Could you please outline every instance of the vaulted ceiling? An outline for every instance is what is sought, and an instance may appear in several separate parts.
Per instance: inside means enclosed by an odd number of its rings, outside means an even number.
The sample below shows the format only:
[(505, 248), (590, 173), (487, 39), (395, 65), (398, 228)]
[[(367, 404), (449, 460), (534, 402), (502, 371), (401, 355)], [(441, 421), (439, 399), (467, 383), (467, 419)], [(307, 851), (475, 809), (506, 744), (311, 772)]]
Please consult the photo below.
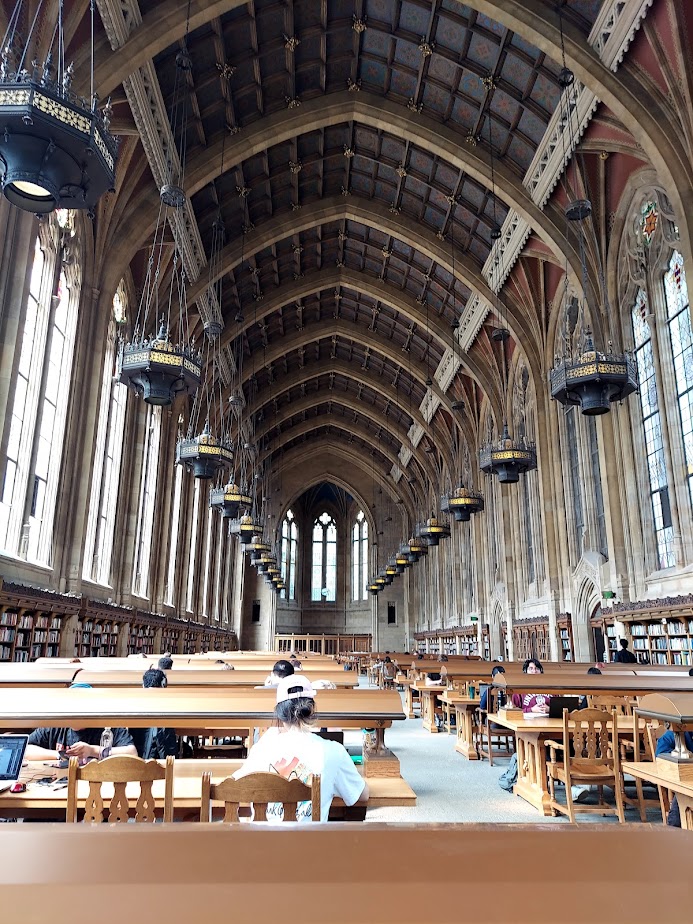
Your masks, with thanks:
[[(556, 46), (556, 5), (538, 0), (461, 3), (456, 0), (151, 0), (96, 0), (106, 28), (97, 37), (97, 87), (114, 99), (114, 130), (134, 137), (161, 104), (171, 114), (178, 53), (186, 47), (193, 65), (187, 75), (185, 140), (190, 224), (202, 250), (187, 292), (192, 315), (212, 276), (221, 278), (222, 346), (240, 361), (243, 390), (263, 454), (271, 459), (299, 444), (330, 443), (338, 456), (342, 444), (380, 454), (381, 469), (434, 480), (438, 461), (450, 461), (449, 428), (460, 425), (473, 449), (483, 400), (501, 414), (502, 382), (487, 332), (501, 314), (536, 377), (544, 375), (549, 303), (563, 267), (577, 277), (579, 264), (574, 243), (566, 240), (564, 219), (550, 189), (540, 200), (526, 180), (542, 150), (561, 96), (558, 75), (564, 64)], [(167, 136), (160, 124), (148, 139), (126, 143), (129, 173), (120, 180), (128, 199), (119, 206), (117, 240), (139, 285), (158, 202), (154, 146)], [(567, 0), (562, 11), (569, 63), (592, 66), (583, 52), (600, 10), (602, 0)], [(511, 257), (516, 261), (529, 234), (520, 274), (540, 295), (536, 313), (517, 279), (505, 287), (492, 253), (497, 229), (508, 229), (507, 258), (510, 262), (512, 224), (517, 219), (528, 228)], [(536, 7), (550, 26), (537, 19), (536, 45), (508, 27)], [(459, 370), (445, 378), (456, 322), (460, 322)], [(212, 274), (208, 268), (215, 231), (224, 226), (224, 249)], [(528, 259), (555, 269), (550, 293)], [(425, 451), (427, 438), (441, 440), (449, 438), (439, 460)], [(615, 92), (608, 68), (603, 68), (605, 93)], [(434, 398), (439, 408), (432, 418), (422, 410)], [(451, 412), (452, 403), (462, 400), (467, 410)], [(87, 4), (75, 3), (75, 21)], [(411, 442), (410, 427), (425, 437)]]

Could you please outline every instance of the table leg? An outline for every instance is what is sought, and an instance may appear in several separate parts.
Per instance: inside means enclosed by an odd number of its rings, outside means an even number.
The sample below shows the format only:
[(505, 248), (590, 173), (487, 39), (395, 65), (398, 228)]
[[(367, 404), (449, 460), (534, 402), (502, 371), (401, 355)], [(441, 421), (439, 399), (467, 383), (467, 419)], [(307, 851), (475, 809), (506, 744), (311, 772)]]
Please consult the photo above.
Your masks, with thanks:
[(413, 703), (413, 695), (412, 691), (411, 684), (408, 684), (405, 688), (406, 691), (405, 698), (407, 717), (410, 718), (414, 718)]
[(435, 722), (435, 694), (427, 690), (420, 690), (420, 695), (422, 719), (423, 727), (431, 733), (437, 733), (438, 729)]
[(364, 774), (366, 778), (381, 777), (400, 777), (400, 766), (398, 758), (386, 747), (384, 738), (385, 732), (385, 726), (374, 727), (375, 739), (373, 746), (369, 746), (367, 735), (364, 744), (363, 750), (364, 768)]
[(679, 807), (681, 820), (681, 828), (687, 830), (693, 830), (693, 797), (679, 793), (677, 793), (677, 799)]
[(475, 747), (473, 737), (473, 711), (463, 706), (456, 706), (457, 736), (455, 750), (462, 754), (470, 760), (478, 760), (479, 756)]
[(550, 797), (547, 780), (545, 745), (546, 735), (539, 732), (530, 732), (524, 731), (518, 733), (516, 742), (518, 762), (518, 780), (514, 787), (514, 793), (523, 798), (540, 811), (543, 815), (548, 816), (553, 814), (550, 804)]

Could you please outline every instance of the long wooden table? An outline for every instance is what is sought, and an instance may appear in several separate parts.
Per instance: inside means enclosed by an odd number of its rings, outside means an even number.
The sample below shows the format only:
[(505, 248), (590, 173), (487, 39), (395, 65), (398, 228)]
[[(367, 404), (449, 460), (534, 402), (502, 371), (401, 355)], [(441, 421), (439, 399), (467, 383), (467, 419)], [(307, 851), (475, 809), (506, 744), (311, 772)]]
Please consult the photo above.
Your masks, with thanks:
[[(205, 686), (252, 689), (263, 686), (267, 673), (263, 671), (249, 671), (199, 670), (190, 669), (167, 671), (168, 687), (188, 686), (203, 687)], [(127, 671), (118, 669), (113, 671), (80, 671), (74, 679), (78, 682), (87, 683), (94, 687), (137, 687), (142, 685), (142, 671)], [(358, 684), (358, 678), (348, 672), (335, 671), (325, 672), (314, 675), (311, 679), (329, 681), (339, 688), (352, 688)]]
[[(489, 714), (489, 721), (514, 731), (516, 736), (518, 779), (514, 786), (514, 794), (523, 798), (546, 816), (555, 814), (550, 806), (550, 797), (547, 778), (547, 749), (545, 743), (549, 740), (562, 740), (563, 730), (563, 720), (540, 716), (535, 719), (525, 718), (520, 710), (502, 711), (496, 714)], [(618, 724), (618, 737), (632, 737), (634, 729), (633, 717), (624, 717)], [(640, 721), (640, 728), (644, 731), (644, 722)]]
[(493, 680), (493, 686), (504, 690), (510, 695), (514, 693), (579, 694), (636, 696), (643, 696), (649, 693), (693, 693), (693, 678), (686, 674), (662, 676), (650, 673), (639, 675), (611, 673), (604, 675), (573, 674), (569, 672), (557, 672), (550, 675), (529, 675), (523, 674), (512, 678), (498, 674)]
[[(225, 688), (188, 688), (148, 689), (124, 687), (120, 688), (0, 690), (0, 730), (29, 729), (42, 726), (83, 728), (90, 727), (170, 727), (187, 734), (204, 733), (216, 736), (240, 729), (246, 731), (251, 741), (255, 728), (274, 725), (275, 690), (271, 689), (252, 690)], [(385, 729), (405, 718), (399, 693), (386, 690), (337, 690), (318, 690), (316, 725), (337, 728), (374, 728), (376, 741), (373, 749), (364, 749), (364, 761), (374, 761), (366, 770), (366, 775), (400, 775), (396, 759), (385, 745)]]
[(643, 924), (666, 919), (667, 924), (689, 924), (693, 902), (693, 878), (690, 874), (691, 834), (649, 826), (557, 826), (549, 832), (545, 826), (481, 825), (293, 825), (277, 826), (204, 824), (134, 825), (0, 825), (0, 900), (5, 924), (42, 924), (53, 909), (73, 909), (76, 900), (103, 924), (148, 924), (165, 918), (167, 924), (188, 924), (203, 917), (212, 924), (228, 920), (235, 908), (258, 924), (276, 924), (278, 908), (285, 924), (418, 924), (428, 921), (498, 924), (591, 924), (596, 920), (619, 924)]
[[(58, 780), (64, 779), (67, 772), (42, 761), (29, 761), (23, 768), (19, 780), (27, 785), (27, 791), (18, 795), (6, 791), (0, 793), (0, 817), (41, 819), (47, 816), (56, 818), (66, 811), (67, 788), (60, 785), (40, 785), (37, 780), (51, 776)], [(177, 759), (174, 763), (174, 814), (177, 819), (198, 820), (200, 807), (202, 773), (211, 771), (213, 783), (230, 776), (243, 765), (244, 760), (210, 759)], [(379, 778), (368, 777), (369, 793), (368, 807), (396, 807), (416, 805), (416, 794), (401, 777)], [(152, 793), (158, 810), (162, 811), (164, 802), (164, 780), (153, 782)], [(81, 780), (78, 785), (78, 801), (81, 809), (89, 791), (89, 783)], [(139, 784), (127, 784), (126, 797), (134, 806), (139, 794)], [(366, 806), (350, 809), (347, 816), (354, 820), (364, 818)], [(337, 814), (342, 814), (346, 807), (341, 799), (334, 799), (333, 804)], [(105, 798), (111, 799), (113, 788), (104, 783), (103, 792)]]
[(676, 793), (681, 817), (681, 827), (686, 830), (693, 831), (693, 781), (685, 782), (673, 780), (670, 776), (663, 775), (656, 761), (642, 762), (631, 762), (622, 763), (623, 773), (665, 788)]

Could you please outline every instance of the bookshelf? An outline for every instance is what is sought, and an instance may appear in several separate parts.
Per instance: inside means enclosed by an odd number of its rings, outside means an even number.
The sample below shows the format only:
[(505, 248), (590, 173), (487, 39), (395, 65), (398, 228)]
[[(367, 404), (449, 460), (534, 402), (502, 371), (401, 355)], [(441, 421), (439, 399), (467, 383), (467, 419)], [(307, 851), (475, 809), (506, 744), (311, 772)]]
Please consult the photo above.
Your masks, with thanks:
[(121, 624), (113, 619), (102, 619), (87, 615), (79, 618), (75, 635), (74, 656), (79, 658), (98, 657), (118, 657), (118, 646)]
[(619, 620), (627, 626), (631, 640), (630, 648), (639, 662), (661, 665), (672, 665), (693, 666), (693, 594), (677, 597), (615, 605), (612, 609), (603, 609), (604, 629), (609, 651), (609, 659), (613, 660), (619, 648), (619, 639), (614, 620)]
[(528, 658), (535, 657), (542, 661), (549, 660), (550, 656), (549, 627), (548, 616), (535, 618), (516, 623), (513, 627), (514, 657), (515, 661), (523, 661)]
[(184, 653), (182, 650), (183, 640), (183, 630), (174, 626), (167, 625), (162, 628), (161, 647), (161, 652), (169, 652), (172, 654), (179, 654)]
[(476, 625), (470, 625), (459, 629), (457, 633), (459, 638), (460, 646), (459, 654), (463, 655), (479, 655), (478, 636)]
[(82, 598), (57, 594), (50, 591), (9, 582), (0, 578), (0, 662), (29, 662), (41, 657), (54, 657), (69, 653), (62, 650), (65, 645), (65, 626), (71, 616), (78, 614)]
[(572, 629), (572, 621), (570, 613), (560, 613), (557, 618), (558, 640), (559, 659), (563, 661), (575, 661), (573, 634)]
[(154, 653), (156, 630), (153, 624), (141, 624), (132, 622), (130, 626), (128, 640), (128, 654), (140, 654), (149, 655)]

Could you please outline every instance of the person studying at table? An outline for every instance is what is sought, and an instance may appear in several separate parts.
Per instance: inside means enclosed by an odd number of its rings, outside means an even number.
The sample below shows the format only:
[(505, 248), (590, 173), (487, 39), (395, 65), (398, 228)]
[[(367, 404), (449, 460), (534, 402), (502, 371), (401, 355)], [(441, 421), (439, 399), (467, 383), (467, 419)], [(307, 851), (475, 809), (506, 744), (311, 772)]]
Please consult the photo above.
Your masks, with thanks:
[[(145, 759), (164, 759), (169, 755), (178, 756), (178, 743), (174, 728), (170, 728), (148, 727), (150, 728), (133, 728), (130, 733), (139, 756)], [(144, 672), (142, 685), (144, 689), (167, 688), (167, 677), (163, 670), (151, 668)]]
[[(513, 694), (513, 704), (522, 709), (523, 714), (542, 715), (548, 715), (549, 710), (550, 694), (536, 693), (525, 692), (525, 694)], [(543, 674), (543, 667), (538, 659), (534, 658), (529, 658), (524, 661), (522, 671), (528, 675)]]
[[(355, 768), (344, 746), (311, 733), (315, 707), (315, 690), (306, 676), (295, 674), (281, 680), (277, 687), (275, 714), (277, 726), (269, 729), (250, 750), (243, 766), (233, 776), (238, 779), (255, 772), (275, 772), (289, 780), (296, 779), (309, 784), (313, 774), (321, 776), (321, 820), (327, 820), (333, 797), (340, 797), (348, 807), (368, 800), (368, 786)], [(297, 821), (309, 821), (311, 816), (311, 803), (299, 803), (297, 814)], [(268, 808), (268, 817), (282, 809), (277, 803), (276, 808)]]
[[(102, 755), (101, 741), (105, 728), (45, 728), (41, 727), (30, 733), (25, 754), (25, 760), (60, 760), (71, 757), (76, 757), (85, 762), (90, 759), (99, 759)], [(127, 728), (111, 728), (112, 738), (109, 755), (123, 754), (137, 756), (137, 751)], [(91, 689), (89, 684), (73, 683), (69, 689)]]

